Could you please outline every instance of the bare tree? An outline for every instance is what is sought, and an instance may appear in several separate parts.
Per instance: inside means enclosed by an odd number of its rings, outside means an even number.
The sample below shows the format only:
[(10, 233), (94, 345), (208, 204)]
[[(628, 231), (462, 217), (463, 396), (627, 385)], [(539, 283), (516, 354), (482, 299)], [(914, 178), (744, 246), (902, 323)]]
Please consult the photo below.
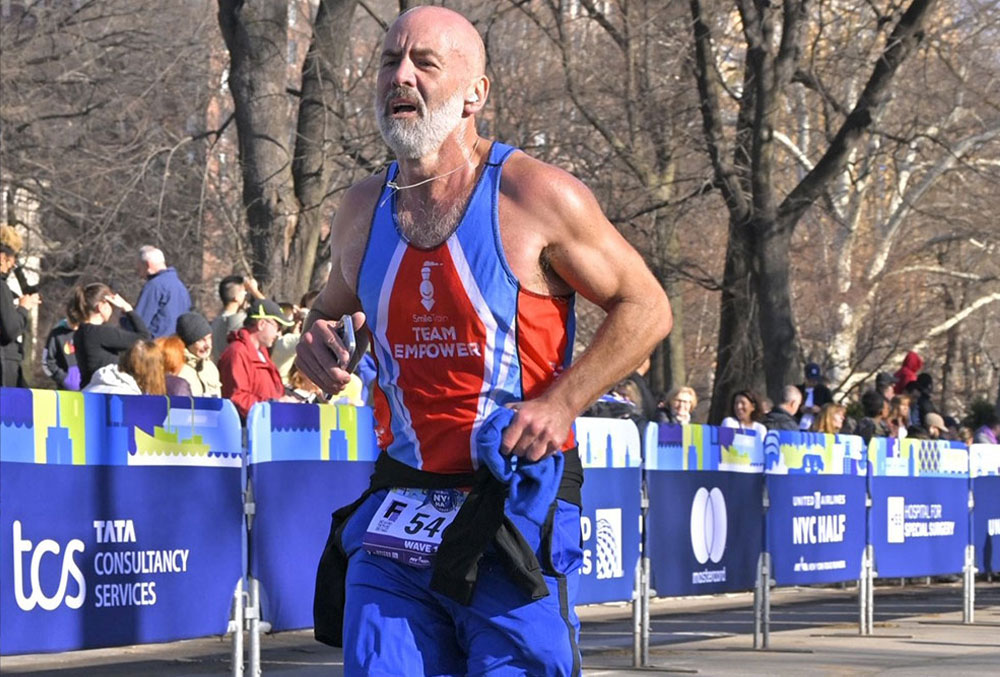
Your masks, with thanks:
[(736, 112), (733, 131), (727, 134), (723, 97), (727, 92), (720, 70), (723, 61), (717, 51), (720, 42), (713, 36), (713, 21), (701, 0), (690, 0), (696, 65), (695, 72), (700, 97), (704, 132), (715, 180), (726, 201), (730, 224), (722, 300), (716, 376), (710, 420), (719, 421), (731, 395), (744, 381), (758, 382), (762, 372), (770, 397), (777, 399), (783, 385), (797, 379), (800, 353), (792, 306), (789, 255), (794, 228), (843, 168), (884, 104), (900, 66), (921, 41), (923, 24), (935, 0), (913, 0), (897, 19), (878, 22), (888, 28), (884, 47), (871, 67), (866, 84), (813, 168), (781, 198), (775, 163), (776, 143), (775, 134), (788, 90), (798, 73), (810, 8), (805, 1), (785, 2), (780, 8), (755, 0), (736, 0), (741, 29), (742, 77), (737, 91), (732, 91)]

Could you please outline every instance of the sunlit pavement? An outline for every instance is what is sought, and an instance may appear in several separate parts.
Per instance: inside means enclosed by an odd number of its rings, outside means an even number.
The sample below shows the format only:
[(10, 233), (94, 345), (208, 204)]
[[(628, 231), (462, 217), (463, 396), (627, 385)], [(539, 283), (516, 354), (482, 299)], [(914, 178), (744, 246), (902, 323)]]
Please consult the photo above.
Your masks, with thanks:
[[(772, 592), (772, 619), (769, 651), (753, 651), (752, 597), (747, 594), (656, 600), (651, 609), (649, 668), (632, 668), (631, 611), (626, 605), (581, 608), (584, 674), (592, 677), (657, 672), (695, 673), (703, 675), (902, 675), (950, 677), (1000, 674), (1000, 583), (977, 585), (976, 625), (961, 625), (962, 592), (959, 585), (876, 587), (874, 637), (859, 637), (856, 590), (833, 588), (781, 588)], [(62, 677), (226, 675), (230, 673), (230, 638), (214, 638), (165, 644), (46, 655), (0, 658), (2, 675), (58, 675)], [(343, 675), (340, 651), (316, 643), (308, 631), (265, 635), (262, 641), (262, 669), (267, 677)]]

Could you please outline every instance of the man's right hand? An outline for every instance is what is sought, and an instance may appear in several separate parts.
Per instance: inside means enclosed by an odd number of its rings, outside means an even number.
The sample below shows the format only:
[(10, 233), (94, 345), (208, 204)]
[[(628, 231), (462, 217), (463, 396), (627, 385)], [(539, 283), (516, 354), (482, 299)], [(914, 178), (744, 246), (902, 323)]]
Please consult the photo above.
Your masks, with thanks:
[[(301, 337), (296, 350), (296, 365), (311, 380), (325, 392), (332, 395), (338, 393), (346, 387), (350, 380), (351, 373), (346, 370), (351, 354), (344, 345), (337, 330), (339, 326), (339, 321), (317, 319)], [(352, 322), (356, 332), (365, 325), (365, 313), (356, 311), (352, 316)]]

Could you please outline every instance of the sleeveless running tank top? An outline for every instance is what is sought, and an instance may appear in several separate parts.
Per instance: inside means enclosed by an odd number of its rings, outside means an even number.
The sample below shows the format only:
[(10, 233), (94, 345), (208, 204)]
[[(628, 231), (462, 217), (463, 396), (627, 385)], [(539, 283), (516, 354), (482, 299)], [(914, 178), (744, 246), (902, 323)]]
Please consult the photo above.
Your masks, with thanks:
[[(397, 226), (395, 190), (384, 185), (376, 207), (358, 279), (358, 294), (367, 317), (378, 373), (374, 396), (378, 445), (396, 460), (422, 470), (439, 473), (466, 473), (479, 467), (474, 441), (482, 421), (497, 407), (538, 396), (571, 362), (575, 325), (574, 296), (558, 297), (542, 295), (521, 288), (506, 260), (499, 235), (498, 198), (503, 164), (516, 149), (497, 142), (492, 145), (486, 164), (457, 227), (444, 243), (426, 250), (410, 244)], [(386, 181), (397, 178), (398, 164), (390, 164)], [(572, 431), (564, 448), (574, 447)]]

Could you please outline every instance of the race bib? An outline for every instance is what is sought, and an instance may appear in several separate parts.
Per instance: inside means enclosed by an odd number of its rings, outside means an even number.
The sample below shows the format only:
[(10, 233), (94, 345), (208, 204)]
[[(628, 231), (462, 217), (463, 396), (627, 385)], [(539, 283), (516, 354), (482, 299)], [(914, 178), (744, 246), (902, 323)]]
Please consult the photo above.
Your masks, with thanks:
[(371, 554), (386, 557), (414, 567), (422, 568), (431, 566), (433, 558), (440, 545), (443, 532), (451, 524), (465, 500), (466, 494), (456, 489), (392, 489), (387, 495), (373, 516), (363, 540), (364, 549)]

